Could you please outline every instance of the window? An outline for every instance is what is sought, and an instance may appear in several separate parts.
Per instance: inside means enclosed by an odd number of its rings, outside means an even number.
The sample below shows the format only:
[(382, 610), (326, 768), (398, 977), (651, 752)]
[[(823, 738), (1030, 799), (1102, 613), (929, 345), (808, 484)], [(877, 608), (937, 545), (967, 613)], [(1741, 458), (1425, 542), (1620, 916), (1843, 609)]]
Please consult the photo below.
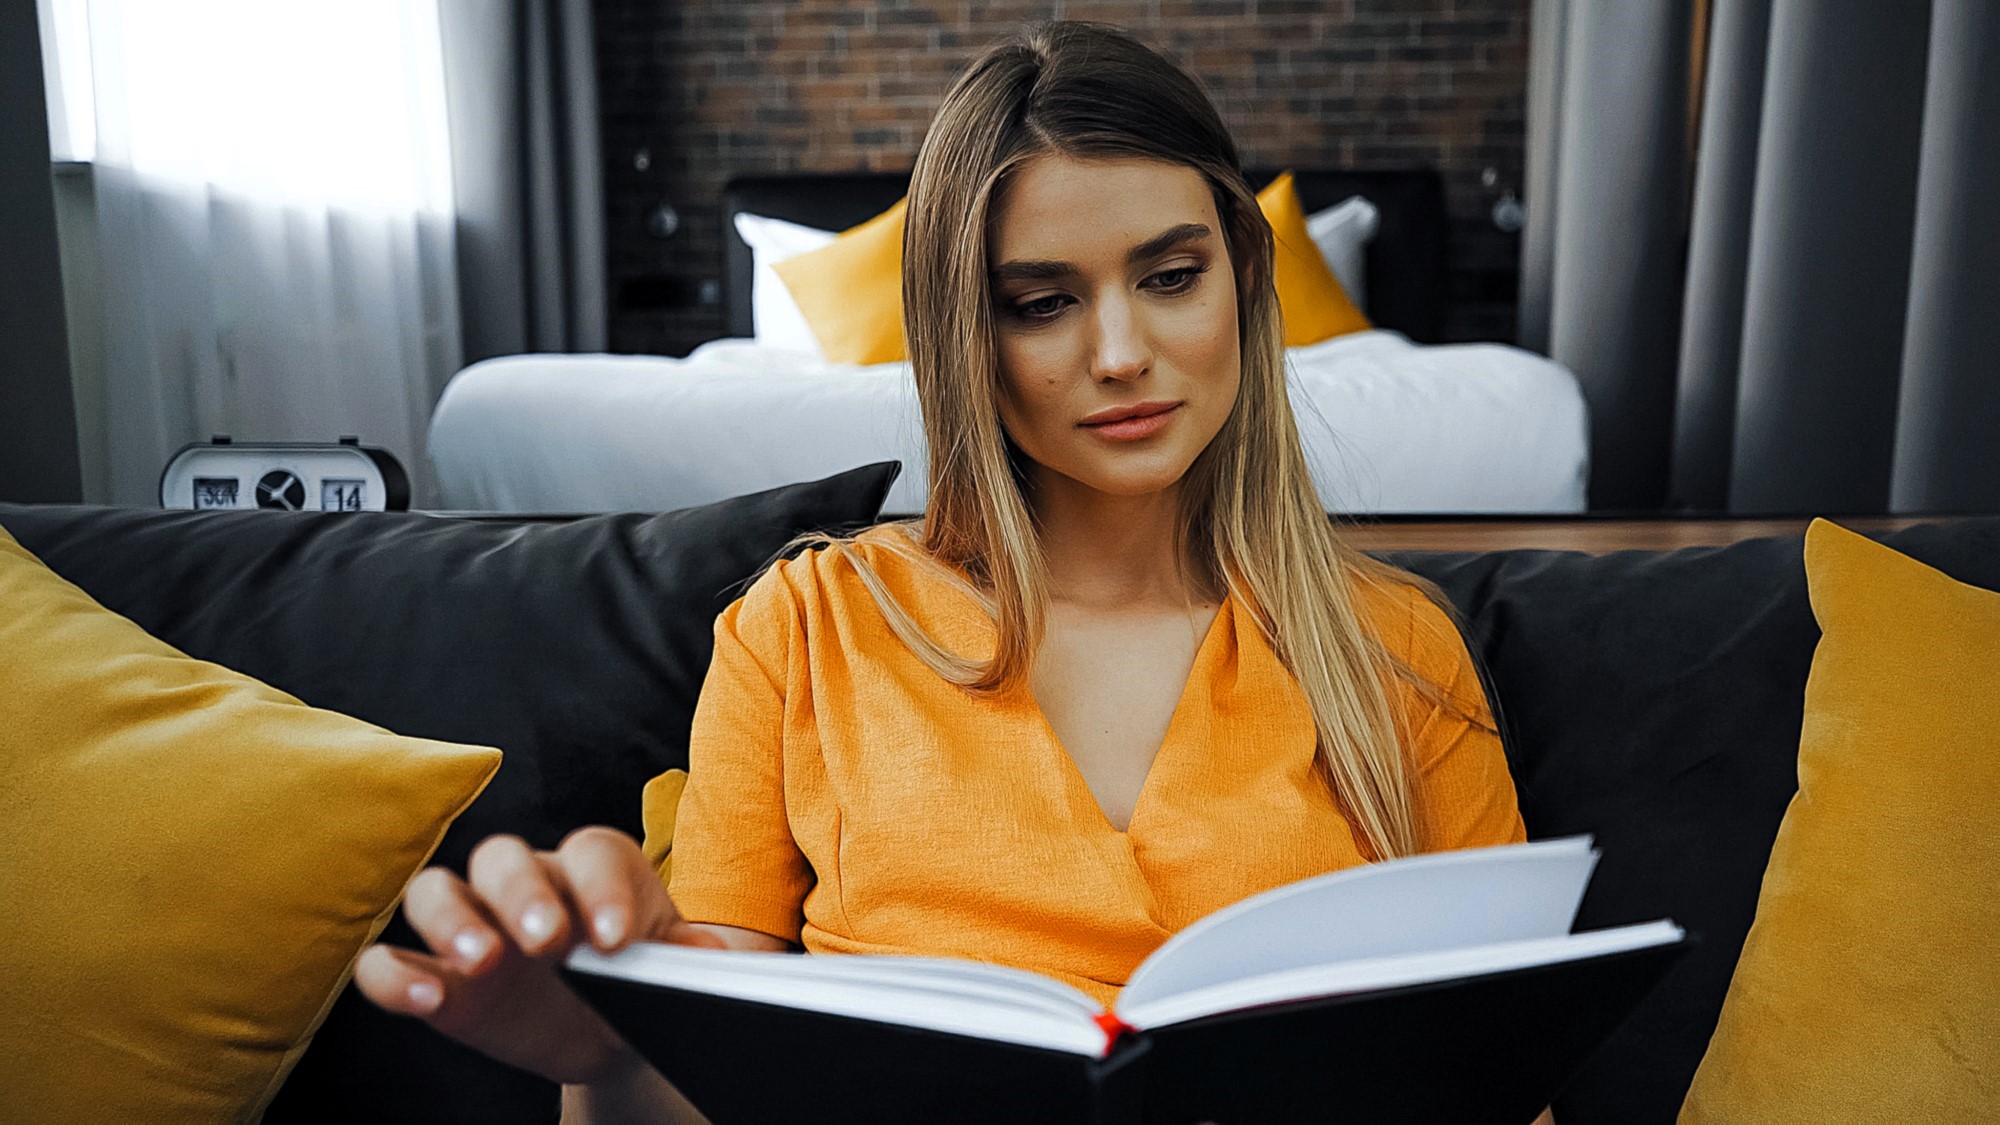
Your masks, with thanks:
[(54, 159), (123, 166), (142, 178), (212, 186), (243, 197), (278, 203), (323, 204), (370, 211), (449, 213), (451, 189), (439, 29), (435, 0), (39, 0)]

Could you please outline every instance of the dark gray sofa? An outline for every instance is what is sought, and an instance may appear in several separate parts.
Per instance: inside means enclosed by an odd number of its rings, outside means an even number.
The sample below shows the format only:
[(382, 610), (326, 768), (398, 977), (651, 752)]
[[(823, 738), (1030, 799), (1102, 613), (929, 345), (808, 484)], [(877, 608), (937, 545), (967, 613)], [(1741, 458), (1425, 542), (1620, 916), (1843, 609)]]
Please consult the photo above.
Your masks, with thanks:
[[(600, 516), (565, 522), (442, 519), (419, 514), (193, 513), (0, 505), (0, 526), (98, 600), (187, 652), (241, 670), (305, 699), (411, 734), (500, 745), (508, 755), (500, 776), (449, 835), (439, 861), (462, 865), (470, 844), (490, 831), (515, 831), (546, 847), (576, 824), (605, 821), (638, 833), (639, 790), (659, 770), (684, 763), (687, 726), (708, 656), (713, 615), (796, 529), (814, 524), (844, 526), (873, 519), (895, 469), (877, 465), (809, 486), (669, 516)], [(1763, 867), (1791, 793), (1804, 685), (1816, 639), (1796, 537), (1669, 552), (1400, 553), (1391, 559), (1440, 583), (1462, 614), (1500, 712), (1530, 837), (1593, 832), (1604, 855), (1577, 924), (1582, 929), (1669, 916), (1698, 936), (1698, 944), (1569, 1085), (1554, 1107), (1562, 1125), (1671, 1121), (1707, 1042), (1756, 903)], [(352, 993), (342, 998), (269, 1113), (268, 1120), (551, 1121), (557, 1112), (554, 1089), (375, 1010)], [(1892, 545), (1971, 584), (2000, 589), (2000, 516), (1918, 527), (1881, 537)]]

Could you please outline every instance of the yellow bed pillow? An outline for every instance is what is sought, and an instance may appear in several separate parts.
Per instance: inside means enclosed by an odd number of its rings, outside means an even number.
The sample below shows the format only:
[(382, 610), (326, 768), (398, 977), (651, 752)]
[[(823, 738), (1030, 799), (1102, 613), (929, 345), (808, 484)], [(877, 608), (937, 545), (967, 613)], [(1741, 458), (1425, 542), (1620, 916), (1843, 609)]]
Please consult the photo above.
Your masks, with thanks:
[[(900, 268), (907, 197), (884, 212), (840, 234), (826, 246), (775, 263), (772, 268), (782, 280), (830, 361), (847, 364), (875, 364), (906, 360)], [(1298, 346), (1373, 327), (1343, 289), (1309, 235), (1303, 206), (1289, 171), (1260, 191), (1257, 200), (1272, 228), (1275, 242), (1274, 276), (1285, 327), (1285, 346)]]
[(876, 364), (906, 359), (900, 268), (907, 198), (875, 217), (841, 233), (824, 247), (774, 263), (772, 268), (786, 286), (830, 362), (847, 364)]
[(384, 927), (405, 885), (500, 765), (499, 750), (408, 738), (301, 702), (238, 673), (188, 657), (93, 601), (0, 531), (0, 820), (0, 900), (8, 912), (0, 958), (0, 1121), (186, 1123), (254, 1120), (273, 1096), (345, 983), (356, 955)]
[(1284, 323), (1284, 342), (1287, 347), (1310, 345), (1340, 335), (1367, 330), (1373, 326), (1345, 292), (1309, 234), (1303, 203), (1297, 193), (1292, 173), (1286, 171), (1256, 196), (1272, 229), (1274, 241), (1274, 279)]
[(1805, 557), (1812, 607), (1823, 631), (1807, 684), (1798, 769), (1800, 786), (1783, 819), (1764, 878), (1756, 913), (1713, 1036), (1679, 1116), (1682, 1123), (2000, 1120), (2000, 594), (1972, 587), (1850, 531), (1816, 519), (1806, 536)]

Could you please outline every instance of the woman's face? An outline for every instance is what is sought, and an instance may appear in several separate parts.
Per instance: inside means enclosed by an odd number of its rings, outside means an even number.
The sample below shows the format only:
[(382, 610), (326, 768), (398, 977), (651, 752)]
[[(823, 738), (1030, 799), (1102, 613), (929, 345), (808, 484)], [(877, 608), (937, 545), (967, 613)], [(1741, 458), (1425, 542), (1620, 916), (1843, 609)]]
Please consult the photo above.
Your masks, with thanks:
[[(1108, 495), (1141, 495), (1172, 487), (1219, 431), (1233, 407), (1241, 379), (1236, 280), (1209, 186), (1200, 172), (1186, 166), (1143, 158), (1086, 160), (1044, 154), (1019, 169), (996, 202), (988, 225), (987, 248), (1002, 380), (1001, 419), (1009, 436), (1036, 463), (1028, 470), (1042, 484), (1054, 473)], [(1133, 412), (1141, 415), (1105, 424), (1105, 415)]]

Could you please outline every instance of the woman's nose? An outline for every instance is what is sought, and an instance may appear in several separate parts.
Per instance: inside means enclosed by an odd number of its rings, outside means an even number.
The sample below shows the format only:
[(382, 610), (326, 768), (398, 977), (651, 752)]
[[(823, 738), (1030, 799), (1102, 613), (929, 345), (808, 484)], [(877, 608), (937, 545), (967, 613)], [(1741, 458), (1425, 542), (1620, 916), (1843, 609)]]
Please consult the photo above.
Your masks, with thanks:
[(1150, 349), (1138, 311), (1129, 299), (1113, 297), (1097, 302), (1093, 318), (1094, 337), (1091, 360), (1091, 375), (1097, 379), (1132, 380), (1150, 370)]

